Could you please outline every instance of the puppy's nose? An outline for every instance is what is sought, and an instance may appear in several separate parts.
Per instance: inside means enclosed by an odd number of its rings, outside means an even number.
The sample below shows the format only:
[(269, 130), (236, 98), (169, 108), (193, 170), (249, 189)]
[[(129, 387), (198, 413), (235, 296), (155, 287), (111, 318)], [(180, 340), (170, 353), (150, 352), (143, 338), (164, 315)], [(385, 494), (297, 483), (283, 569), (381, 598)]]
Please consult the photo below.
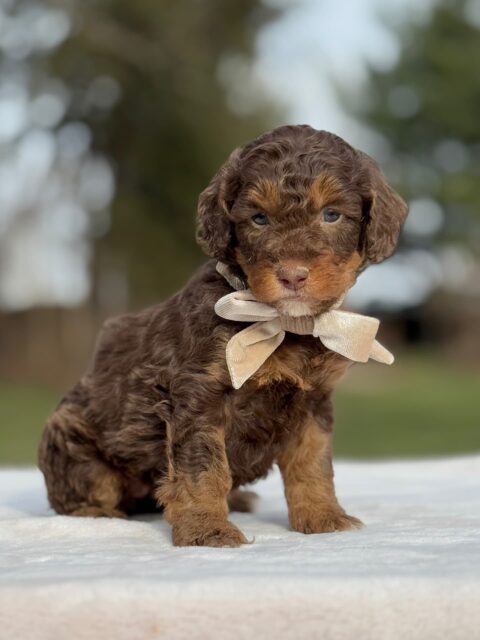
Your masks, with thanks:
[(282, 285), (288, 289), (293, 290), (299, 290), (304, 287), (309, 275), (309, 270), (307, 267), (299, 265), (281, 265), (277, 271), (277, 276)]

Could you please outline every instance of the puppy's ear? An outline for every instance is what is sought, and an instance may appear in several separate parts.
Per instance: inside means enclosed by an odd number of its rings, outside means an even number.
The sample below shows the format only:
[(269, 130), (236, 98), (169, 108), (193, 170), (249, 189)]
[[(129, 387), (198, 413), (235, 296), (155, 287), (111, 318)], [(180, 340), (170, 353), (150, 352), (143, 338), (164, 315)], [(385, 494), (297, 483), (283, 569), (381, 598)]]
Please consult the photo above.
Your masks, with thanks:
[(364, 205), (365, 227), (363, 237), (363, 248), (366, 259), (372, 263), (377, 263), (382, 261), (393, 253), (399, 238), (400, 231), (408, 213), (408, 207), (404, 200), (389, 186), (377, 163), (364, 153), (359, 152), (365, 169), (367, 173), (366, 182), (369, 186), (368, 191), (364, 195)]
[(197, 231), (196, 236), (198, 244), (207, 255), (222, 261), (228, 261), (231, 256), (233, 240), (233, 224), (229, 218), (229, 214), (233, 205), (240, 186), (239, 171), (241, 149), (239, 148), (232, 152), (228, 159), (213, 178), (208, 186), (199, 196), (197, 212)]

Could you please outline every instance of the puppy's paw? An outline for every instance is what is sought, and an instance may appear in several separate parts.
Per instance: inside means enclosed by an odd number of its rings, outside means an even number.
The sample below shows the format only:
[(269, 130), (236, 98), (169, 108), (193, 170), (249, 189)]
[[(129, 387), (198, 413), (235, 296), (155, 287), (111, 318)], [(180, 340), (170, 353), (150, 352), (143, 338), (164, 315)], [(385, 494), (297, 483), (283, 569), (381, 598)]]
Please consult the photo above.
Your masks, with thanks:
[(249, 542), (242, 532), (237, 527), (228, 521), (224, 527), (215, 528), (207, 533), (200, 544), (205, 546), (220, 547), (237, 547), (243, 544), (249, 544)]
[(326, 533), (338, 531), (344, 531), (361, 528), (363, 524), (360, 520), (347, 514), (341, 509), (324, 509), (322, 510), (313, 510), (309, 512), (298, 513), (290, 515), (291, 528), (295, 531), (307, 534), (322, 533)]
[(237, 547), (243, 544), (249, 544), (249, 542), (241, 531), (232, 523), (228, 521), (222, 521), (202, 528), (179, 525), (173, 527), (172, 534), (173, 544), (176, 546), (199, 546), (222, 547)]

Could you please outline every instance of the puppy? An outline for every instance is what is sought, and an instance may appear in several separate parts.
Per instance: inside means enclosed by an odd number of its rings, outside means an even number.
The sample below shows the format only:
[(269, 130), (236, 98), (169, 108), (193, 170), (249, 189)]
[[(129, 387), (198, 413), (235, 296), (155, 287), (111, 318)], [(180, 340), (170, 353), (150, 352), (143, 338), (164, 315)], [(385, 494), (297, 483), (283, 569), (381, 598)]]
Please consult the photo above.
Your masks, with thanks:
[(58, 513), (79, 516), (121, 517), (141, 510), (162, 509), (171, 526), (174, 545), (239, 546), (248, 540), (228, 518), (229, 507), (249, 510), (249, 497), (238, 488), (265, 476), (276, 461), (283, 477), (291, 529), (305, 533), (342, 531), (362, 525), (359, 520), (345, 513), (335, 497), (332, 466), (332, 391), (352, 360), (326, 347), (318, 337), (286, 330), (283, 341), (239, 388), (234, 389), (226, 358), (226, 343), (249, 324), (220, 317), (214, 310), (218, 300), (237, 289), (249, 289), (255, 300), (268, 305), (280, 319), (317, 317), (337, 307), (361, 270), (371, 263), (378, 263), (393, 252), (407, 211), (406, 204), (388, 185), (374, 161), (333, 134), (306, 126), (283, 126), (261, 136), (243, 148), (235, 150), (198, 199), (198, 242), (210, 259), (178, 294), (155, 307), (106, 321), (91, 366), (48, 419), (39, 450), (39, 465), (45, 476), (50, 503)]

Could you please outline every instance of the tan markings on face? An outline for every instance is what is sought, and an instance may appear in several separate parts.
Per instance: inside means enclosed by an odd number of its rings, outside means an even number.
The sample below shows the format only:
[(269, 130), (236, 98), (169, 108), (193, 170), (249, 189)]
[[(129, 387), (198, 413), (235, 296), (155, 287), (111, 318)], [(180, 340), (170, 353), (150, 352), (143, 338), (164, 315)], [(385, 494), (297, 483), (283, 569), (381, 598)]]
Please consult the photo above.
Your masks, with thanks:
[(361, 257), (358, 252), (354, 252), (348, 259), (341, 261), (332, 253), (325, 254), (313, 260), (310, 264), (310, 272), (305, 289), (305, 293), (315, 298), (332, 298), (339, 297), (353, 285), (356, 279), (357, 271), (362, 261)]
[[(346, 292), (355, 282), (358, 268), (362, 264), (362, 259), (358, 252), (354, 252), (348, 259), (341, 259), (332, 252), (328, 252), (310, 261), (302, 261), (302, 265), (308, 266), (310, 272), (307, 281), (300, 295), (307, 303), (311, 300), (319, 300), (336, 299)], [(258, 300), (272, 305), (285, 297), (285, 291), (278, 280), (274, 266), (268, 263), (261, 263), (249, 264), (243, 257), (240, 251), (237, 251), (237, 258), (241, 267), (247, 276), (250, 289)]]
[(241, 251), (237, 249), (236, 254), (237, 260), (247, 277), (249, 287), (252, 291), (258, 300), (270, 304), (276, 302), (282, 294), (282, 289), (277, 277), (273, 266), (268, 263), (261, 263), (249, 264), (246, 260)]
[(260, 179), (256, 182), (255, 186), (250, 189), (248, 193), (248, 199), (262, 210), (269, 211), (273, 211), (279, 208), (281, 204), (281, 197), (277, 182), (265, 179)]
[(344, 191), (344, 187), (338, 178), (330, 174), (322, 173), (315, 178), (310, 188), (310, 200), (312, 204), (312, 208), (317, 211), (321, 210), (325, 206), (334, 202), (340, 198)]

